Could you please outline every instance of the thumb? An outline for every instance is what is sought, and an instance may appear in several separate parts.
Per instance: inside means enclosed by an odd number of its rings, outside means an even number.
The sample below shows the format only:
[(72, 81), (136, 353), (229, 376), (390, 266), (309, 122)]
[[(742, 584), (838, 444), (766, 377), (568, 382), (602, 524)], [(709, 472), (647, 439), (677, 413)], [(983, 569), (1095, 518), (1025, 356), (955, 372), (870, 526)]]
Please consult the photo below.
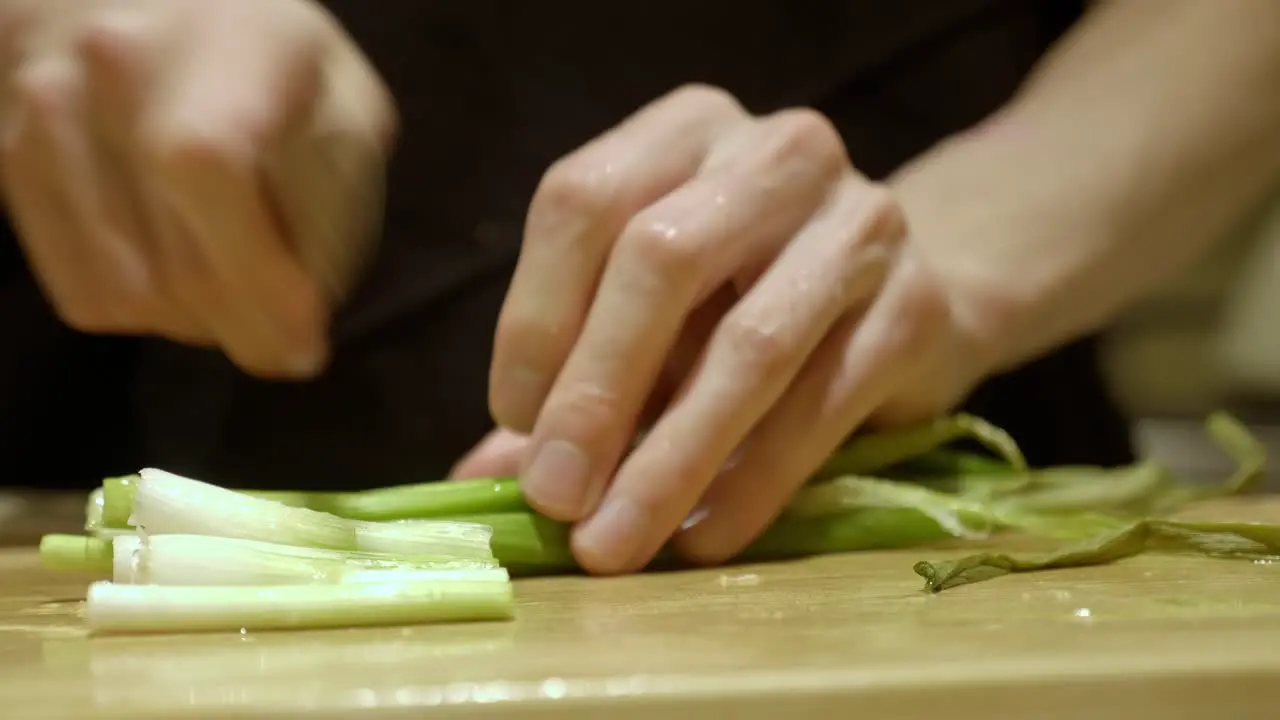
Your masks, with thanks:
[(462, 479), (484, 477), (514, 477), (519, 471), (529, 444), (528, 437), (503, 429), (498, 429), (493, 431), (455, 465), (451, 471), (449, 479)]

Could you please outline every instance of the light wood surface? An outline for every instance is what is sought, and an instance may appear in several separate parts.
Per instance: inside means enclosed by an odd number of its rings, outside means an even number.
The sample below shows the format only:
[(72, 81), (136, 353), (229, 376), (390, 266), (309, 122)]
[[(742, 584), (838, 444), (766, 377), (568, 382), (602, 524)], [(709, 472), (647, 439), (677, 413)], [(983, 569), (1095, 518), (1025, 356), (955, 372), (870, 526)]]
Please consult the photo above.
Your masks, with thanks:
[[(789, 563), (615, 579), (555, 578), (520, 582), (518, 620), (506, 623), (328, 632), (88, 638), (77, 615), (86, 579), (44, 573), (30, 550), (0, 551), (0, 718), (149, 718), (307, 716), (342, 717), (663, 718), (877, 718), (924, 720), (1104, 718), (1277, 718), (1280, 706), (1280, 564), (1147, 556), (1109, 566), (1003, 578), (930, 596), (910, 568), (915, 559), (943, 557), (955, 551), (874, 552)], [(1199, 515), (1280, 522), (1280, 499), (1243, 499), (1200, 510)]]

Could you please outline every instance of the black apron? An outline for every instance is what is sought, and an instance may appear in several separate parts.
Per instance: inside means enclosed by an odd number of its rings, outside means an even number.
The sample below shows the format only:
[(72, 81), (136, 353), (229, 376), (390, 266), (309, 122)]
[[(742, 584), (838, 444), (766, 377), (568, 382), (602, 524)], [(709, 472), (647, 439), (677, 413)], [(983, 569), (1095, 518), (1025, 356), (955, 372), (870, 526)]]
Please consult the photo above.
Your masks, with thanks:
[[(503, 1), (333, 0), (327, 3), (383, 73), (400, 103), (404, 133), (391, 167), (384, 246), (362, 289), (336, 320), (334, 361), (324, 378), (305, 384), (263, 382), (244, 376), (219, 354), (152, 340), (86, 337), (60, 327), (42, 301), (9, 236), (0, 244), (0, 484), (84, 488), (109, 475), (152, 465), (240, 487), (353, 488), (436, 479), (491, 427), (485, 396), (493, 326), (515, 262), (526, 203), (548, 164), (677, 85), (696, 80), (726, 87), (755, 112), (807, 104), (825, 111), (841, 130), (855, 163), (871, 177), (881, 178), (943, 137), (976, 123), (1009, 98), (1031, 66), (1080, 14), (1079, 0), (912, 0), (894, 3), (872, 0), (713, 0), (616, 5), (592, 0)], [(1120, 463), (1132, 459), (1126, 424), (1107, 397), (1092, 340), (1077, 343), (979, 389), (967, 407), (1011, 430), (1034, 463)]]

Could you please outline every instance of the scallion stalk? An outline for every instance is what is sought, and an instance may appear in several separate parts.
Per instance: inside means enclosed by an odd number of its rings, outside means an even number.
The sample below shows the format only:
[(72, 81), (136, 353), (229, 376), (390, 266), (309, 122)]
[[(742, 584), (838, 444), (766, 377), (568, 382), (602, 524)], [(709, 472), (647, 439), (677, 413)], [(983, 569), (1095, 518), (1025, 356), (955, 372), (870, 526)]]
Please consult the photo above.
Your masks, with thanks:
[(103, 574), (112, 572), (113, 562), (112, 543), (95, 537), (61, 534), (47, 534), (41, 538), (38, 553), (44, 567), (51, 570), (62, 571), (87, 572)]
[(96, 632), (167, 632), (252, 631), (419, 624), (431, 622), (511, 619), (515, 608), (511, 583), (449, 580), (408, 582), (365, 582), (329, 585), (300, 585), (261, 587), (229, 587), (134, 585), (99, 582), (90, 585), (86, 606), (89, 627)]
[(342, 493), (332, 493), (314, 506), (342, 517), (370, 521), (380, 521), (442, 517), (482, 513), (495, 513), (523, 511), (528, 509), (517, 480), (508, 478), (478, 478), (445, 482), (426, 483)]
[(510, 577), (493, 561), (435, 561), (372, 553), (299, 547), (251, 540), (193, 535), (149, 535), (117, 538), (113, 544), (113, 581), (122, 584), (151, 584), (171, 586), (220, 586), (322, 584), (420, 579), (490, 581), (506, 582)]
[[(400, 523), (379, 523), (346, 519), (330, 514), (241, 493), (155, 469), (144, 469), (132, 484), (133, 508), (129, 523), (150, 535), (176, 534), (204, 535), (262, 541), (302, 547), (387, 553), (419, 557), (432, 556), (438, 560), (491, 560), (493, 556), (489, 546), (492, 531), (483, 525), (425, 520)], [(111, 505), (111, 490), (107, 489), (107, 506)]]

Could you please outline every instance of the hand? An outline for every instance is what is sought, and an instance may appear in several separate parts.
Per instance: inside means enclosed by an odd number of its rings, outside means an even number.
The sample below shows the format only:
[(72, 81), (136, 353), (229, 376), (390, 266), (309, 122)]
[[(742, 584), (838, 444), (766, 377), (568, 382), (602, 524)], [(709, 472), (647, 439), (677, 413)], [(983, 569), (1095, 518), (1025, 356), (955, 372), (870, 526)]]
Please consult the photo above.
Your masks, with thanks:
[(849, 162), (837, 131), (817, 112), (796, 109), (754, 118), (721, 90), (693, 86), (667, 96), (551, 167), (532, 201), (521, 256), (498, 324), (490, 402), (496, 421), (510, 431), (494, 436), (459, 468), (465, 474), (521, 458), (523, 489), (538, 511), (577, 524), (572, 541), (579, 563), (594, 573), (626, 572), (642, 568), (674, 533), (676, 548), (693, 561), (716, 562), (731, 558), (770, 523), (798, 487), (853, 430), (864, 424), (908, 422), (941, 412), (961, 399), (981, 375), (980, 349), (966, 329), (963, 298), (951, 296), (921, 251), (909, 240), (902, 212), (891, 190), (863, 178)]
[(333, 20), (314, 4), (300, 0), (40, 0), (18, 8), (6, 19), (20, 48), (10, 68), (11, 96), (4, 98), (2, 165), (8, 207), (33, 270), (60, 317), (74, 328), (93, 333), (150, 334), (221, 349), (245, 370), (263, 376), (297, 377), (318, 373), (326, 359), (329, 312), (355, 281), (381, 210), (380, 183), (395, 120), (393, 104), (374, 71)]

